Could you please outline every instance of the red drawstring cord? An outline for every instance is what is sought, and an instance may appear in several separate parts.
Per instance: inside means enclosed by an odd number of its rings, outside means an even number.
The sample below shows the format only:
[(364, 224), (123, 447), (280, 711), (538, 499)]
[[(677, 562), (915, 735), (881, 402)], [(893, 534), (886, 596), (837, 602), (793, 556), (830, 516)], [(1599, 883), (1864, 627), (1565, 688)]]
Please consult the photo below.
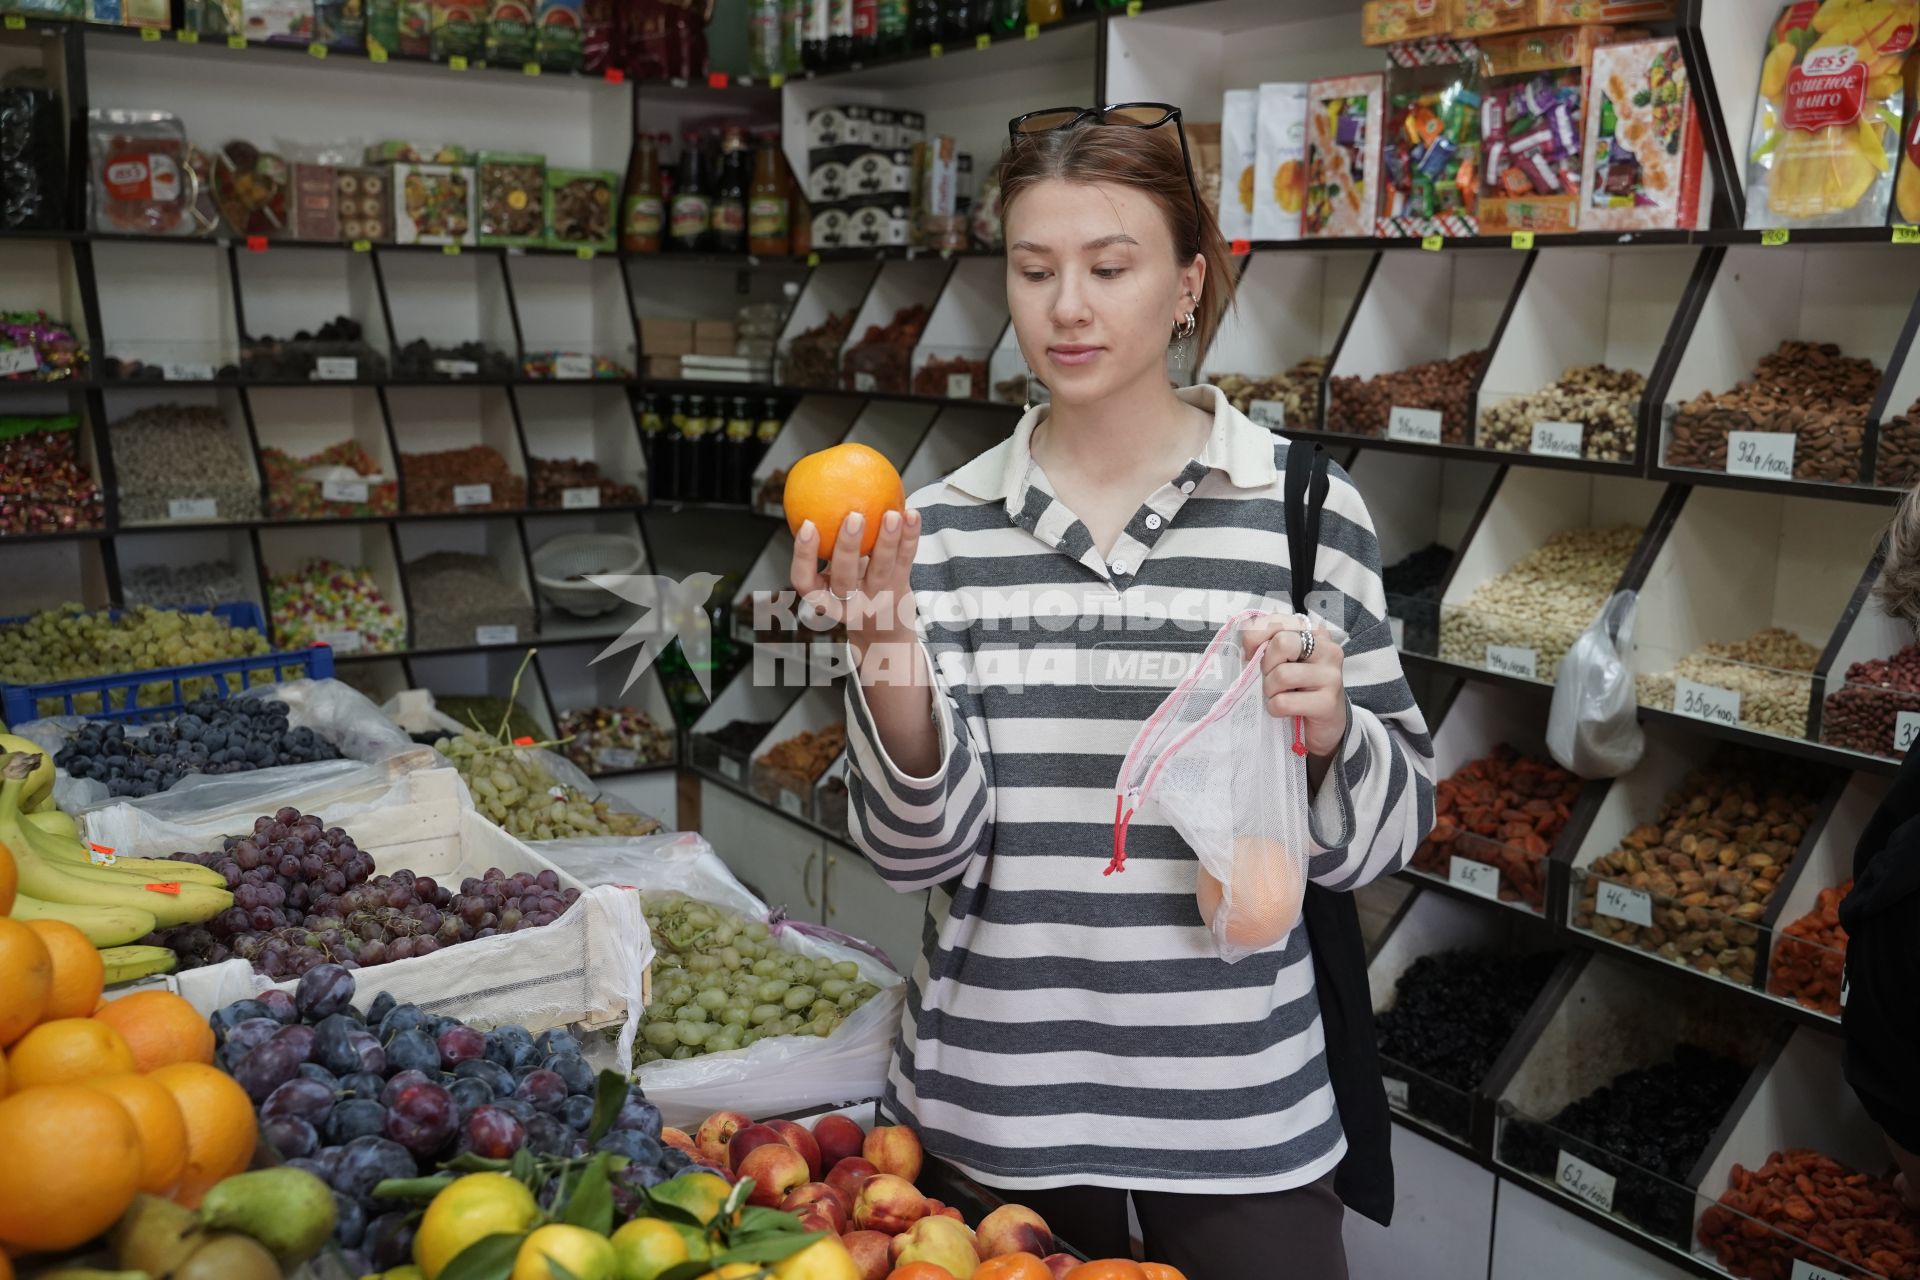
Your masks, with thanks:
[(1103, 875), (1110, 875), (1117, 871), (1125, 872), (1125, 835), (1127, 825), (1133, 815), (1133, 810), (1129, 809), (1122, 812), (1124, 797), (1116, 794), (1116, 815), (1115, 820), (1113, 854), (1110, 862), (1103, 872)]
[(1304, 740), (1302, 722), (1301, 718), (1294, 717), (1294, 738), (1292, 750), (1295, 755), (1302, 756), (1307, 754), (1308, 750)]

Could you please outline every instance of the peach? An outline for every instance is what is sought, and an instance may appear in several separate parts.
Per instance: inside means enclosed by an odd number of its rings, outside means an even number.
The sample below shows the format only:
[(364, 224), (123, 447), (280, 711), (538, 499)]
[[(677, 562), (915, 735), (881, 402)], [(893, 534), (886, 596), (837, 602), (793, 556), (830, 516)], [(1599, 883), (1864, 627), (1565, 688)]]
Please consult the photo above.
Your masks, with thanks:
[(1052, 1273), (1053, 1280), (1064, 1280), (1068, 1273), (1081, 1264), (1073, 1256), (1065, 1253), (1054, 1253), (1045, 1256), (1042, 1260)]
[(761, 1123), (752, 1123), (743, 1126), (733, 1133), (727, 1144), (727, 1163), (730, 1168), (738, 1169), (749, 1152), (760, 1146), (783, 1142), (781, 1135), (769, 1125)]
[(857, 1123), (847, 1116), (835, 1114), (822, 1117), (814, 1126), (811, 1133), (820, 1151), (821, 1167), (830, 1170), (843, 1159), (861, 1155), (866, 1134)]
[(773, 1142), (749, 1151), (735, 1172), (742, 1179), (752, 1179), (755, 1185), (747, 1200), (750, 1204), (767, 1207), (776, 1207), (792, 1192), (808, 1182), (808, 1170), (804, 1158), (783, 1143)]
[(827, 1183), (839, 1190), (847, 1197), (850, 1203), (857, 1198), (860, 1184), (866, 1179), (879, 1172), (871, 1162), (859, 1157), (850, 1157), (840, 1161), (831, 1169), (826, 1178)]
[(790, 1120), (779, 1119), (767, 1122), (767, 1126), (776, 1132), (782, 1142), (793, 1148), (806, 1158), (810, 1172), (810, 1180), (816, 1181), (820, 1179), (823, 1168), (821, 1151), (811, 1132), (803, 1126)]
[(721, 1110), (710, 1114), (700, 1125), (694, 1138), (697, 1153), (702, 1161), (725, 1168), (729, 1168), (728, 1149), (732, 1138), (739, 1129), (751, 1123), (750, 1118), (736, 1111)]
[(666, 1127), (661, 1130), (660, 1140), (664, 1145), (678, 1149), (693, 1157), (698, 1158), (700, 1153), (692, 1137), (682, 1130), (674, 1127)]
[(884, 1280), (892, 1269), (889, 1237), (879, 1232), (863, 1230), (844, 1233), (840, 1240), (854, 1260), (860, 1280)]
[(806, 1207), (795, 1216), (802, 1231), (824, 1233), (831, 1237), (838, 1238), (839, 1230), (832, 1212), (823, 1204), (814, 1204)]
[(851, 1199), (838, 1189), (820, 1181), (803, 1185), (791, 1192), (780, 1202), (779, 1209), (792, 1213), (799, 1213), (816, 1205), (831, 1215), (838, 1224), (834, 1229), (836, 1234), (845, 1231), (851, 1208)]
[(965, 1225), (943, 1217), (924, 1217), (894, 1239), (889, 1250), (896, 1268), (914, 1262), (927, 1262), (944, 1268), (957, 1280), (968, 1280), (979, 1265), (973, 1234)]
[(880, 1172), (901, 1178), (911, 1183), (917, 1179), (923, 1163), (922, 1145), (916, 1133), (907, 1126), (879, 1126), (870, 1131), (865, 1138), (861, 1155)]
[(1025, 1252), (1043, 1258), (1055, 1249), (1053, 1235), (1044, 1220), (1031, 1209), (1019, 1204), (1006, 1204), (992, 1211), (980, 1222), (977, 1232), (977, 1240), (982, 1258), (990, 1258), (1012, 1253)]
[(876, 1174), (861, 1182), (853, 1205), (852, 1220), (857, 1229), (876, 1230), (888, 1235), (897, 1235), (905, 1231), (926, 1215), (927, 1209), (925, 1198), (909, 1181), (892, 1175)]

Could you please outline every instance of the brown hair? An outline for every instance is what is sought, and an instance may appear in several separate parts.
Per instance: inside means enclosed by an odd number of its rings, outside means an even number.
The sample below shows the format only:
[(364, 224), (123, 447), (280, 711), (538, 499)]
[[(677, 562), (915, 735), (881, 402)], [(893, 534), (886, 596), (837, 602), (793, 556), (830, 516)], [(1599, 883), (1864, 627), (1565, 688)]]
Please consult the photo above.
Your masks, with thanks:
[(1214, 218), (1193, 202), (1176, 126), (1171, 122), (1156, 128), (1091, 124), (1027, 135), (1007, 145), (999, 166), (1002, 217), (1026, 188), (1052, 177), (1081, 184), (1110, 183), (1143, 191), (1160, 206), (1172, 234), (1177, 265), (1184, 268), (1197, 253), (1206, 259), (1207, 269), (1195, 315), (1196, 329), (1193, 339), (1196, 370), (1234, 296), (1235, 268)]
[(1885, 558), (1879, 582), (1874, 586), (1874, 596), (1885, 613), (1920, 629), (1920, 486), (1908, 492), (1901, 501), (1887, 528)]

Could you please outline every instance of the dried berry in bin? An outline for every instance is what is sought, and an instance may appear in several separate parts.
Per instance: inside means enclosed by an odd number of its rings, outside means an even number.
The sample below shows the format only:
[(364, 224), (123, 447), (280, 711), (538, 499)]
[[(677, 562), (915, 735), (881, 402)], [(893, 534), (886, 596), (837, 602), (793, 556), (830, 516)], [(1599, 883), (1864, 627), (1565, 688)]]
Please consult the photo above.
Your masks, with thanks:
[(269, 515), (283, 518), (311, 518), (325, 516), (360, 516), (390, 514), (398, 510), (398, 484), (357, 440), (346, 440), (307, 457), (295, 457), (273, 446), (260, 449), (261, 467), (266, 479)]
[(826, 389), (838, 388), (840, 381), (840, 351), (855, 317), (852, 311), (830, 317), (819, 324), (789, 340), (782, 357), (781, 380), (788, 385)]
[(1443, 585), (1455, 553), (1440, 544), (1431, 544), (1384, 568), (1382, 574), (1389, 616), (1400, 619), (1402, 624), (1400, 647), (1409, 653), (1430, 654), (1437, 650), (1439, 639), (1439, 604)]
[(242, 343), (241, 372), (248, 378), (279, 381), (331, 380), (360, 381), (385, 379), (388, 369), (386, 358), (367, 343), (363, 325), (351, 317), (339, 316), (312, 331), (301, 330), (285, 340), (269, 335), (248, 338)]
[(508, 354), (479, 341), (471, 341), (449, 346), (433, 344), (423, 337), (404, 344), (395, 355), (394, 367), (396, 375), (403, 378), (459, 380), (477, 378), (507, 381), (516, 375), (516, 361)]
[(1841, 884), (1820, 890), (1813, 910), (1784, 927), (1769, 964), (1768, 989), (1772, 994), (1789, 998), (1836, 1019), (1843, 1013), (1840, 997), (1844, 981), (1844, 965), (1848, 936), (1838, 917), (1839, 905), (1852, 889), (1854, 883), (1851, 878)]
[(462, 448), (400, 455), (400, 466), (406, 490), (406, 509), (415, 512), (446, 512), (458, 510), (516, 510), (525, 506), (526, 478), (514, 474), (506, 458), (497, 450), (484, 444)]
[(1809, 1149), (1791, 1149), (1772, 1153), (1758, 1170), (1735, 1164), (1726, 1191), (1700, 1215), (1698, 1238), (1724, 1270), (1744, 1280), (1800, 1280), (1811, 1273), (1795, 1266), (1796, 1258), (1826, 1274), (1889, 1280), (1916, 1280), (1920, 1275), (1920, 1221), (1892, 1179), (1854, 1171), (1823, 1154)]
[(930, 315), (928, 307), (915, 305), (901, 309), (887, 325), (870, 325), (865, 334), (844, 353), (842, 386), (849, 390), (904, 394), (910, 389), (909, 368), (912, 352)]
[(1498, 867), (1500, 901), (1523, 902), (1537, 913), (1544, 909), (1547, 890), (1547, 859), (1583, 787), (1580, 778), (1550, 761), (1533, 758), (1502, 742), (1491, 754), (1469, 763), (1436, 785), (1434, 827), (1412, 857), (1414, 868), (1447, 879), (1454, 856)]

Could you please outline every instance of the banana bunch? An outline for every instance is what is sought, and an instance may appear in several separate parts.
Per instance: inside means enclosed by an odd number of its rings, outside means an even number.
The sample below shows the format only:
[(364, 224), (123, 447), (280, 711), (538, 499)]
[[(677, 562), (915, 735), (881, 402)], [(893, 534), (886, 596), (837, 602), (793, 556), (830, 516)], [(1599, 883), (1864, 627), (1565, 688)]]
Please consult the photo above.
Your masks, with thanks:
[(170, 969), (171, 955), (162, 948), (125, 946), (160, 927), (203, 922), (231, 906), (233, 899), (221, 874), (195, 864), (156, 859), (94, 857), (69, 816), (54, 811), (24, 812), (51, 792), (52, 770), (43, 752), (14, 751), (0, 757), (0, 846), (12, 856), (19, 888), (10, 914), (19, 919), (58, 919), (73, 925), (108, 956), (110, 982)]
[[(1858, 206), (1893, 169), (1899, 149), (1903, 62), (1911, 48), (1913, 25), (1920, 16), (1920, 0), (1826, 0), (1808, 17), (1800, 6), (1788, 6), (1772, 32), (1773, 43), (1763, 63), (1752, 165), (1764, 174), (1767, 209), (1781, 221), (1809, 221), (1843, 213)], [(1864, 68), (1865, 82), (1858, 114), (1842, 122), (1807, 128), (1788, 128), (1787, 98), (1795, 70), (1820, 50), (1851, 48), (1855, 64)], [(1812, 96), (1845, 99), (1852, 89), (1843, 89)]]

